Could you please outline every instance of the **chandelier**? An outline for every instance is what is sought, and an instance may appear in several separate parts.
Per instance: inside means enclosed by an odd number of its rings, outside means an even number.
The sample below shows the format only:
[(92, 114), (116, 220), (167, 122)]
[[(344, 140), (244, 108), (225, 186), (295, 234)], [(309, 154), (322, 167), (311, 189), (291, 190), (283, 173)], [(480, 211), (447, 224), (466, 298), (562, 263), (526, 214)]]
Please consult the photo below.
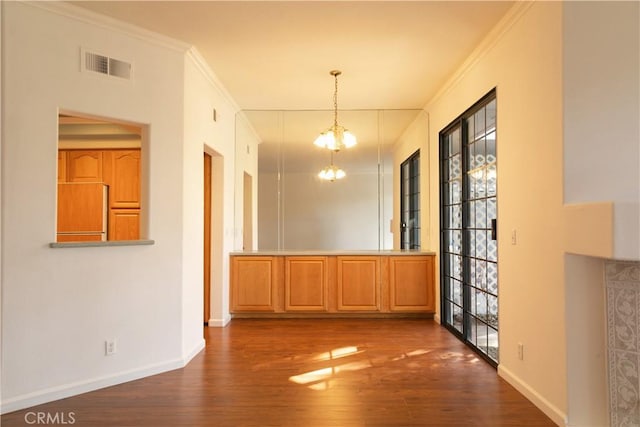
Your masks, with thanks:
[(342, 126), (338, 125), (338, 107), (337, 103), (338, 87), (338, 77), (342, 72), (338, 70), (333, 70), (329, 73), (334, 77), (335, 85), (333, 101), (334, 101), (334, 122), (332, 126), (324, 132), (319, 135), (314, 142), (316, 146), (331, 150), (331, 164), (323, 169), (318, 175), (323, 180), (335, 181), (336, 179), (340, 179), (346, 176), (345, 172), (333, 164), (333, 153), (336, 153), (342, 149), (353, 147), (357, 142), (355, 136)]
[(341, 169), (333, 164), (333, 150), (331, 153), (331, 161), (330, 165), (321, 170), (318, 174), (318, 177), (323, 180), (331, 181), (332, 182), (336, 180), (344, 178), (347, 174)]

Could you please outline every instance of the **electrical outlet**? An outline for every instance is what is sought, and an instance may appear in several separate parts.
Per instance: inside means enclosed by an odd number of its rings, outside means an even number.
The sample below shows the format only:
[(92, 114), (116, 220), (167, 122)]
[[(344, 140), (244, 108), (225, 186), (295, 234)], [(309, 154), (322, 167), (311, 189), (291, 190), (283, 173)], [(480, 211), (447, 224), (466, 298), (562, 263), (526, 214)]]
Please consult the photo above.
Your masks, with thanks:
[(524, 358), (524, 347), (522, 343), (518, 343), (518, 358), (519, 360), (523, 360)]
[(105, 341), (105, 355), (107, 356), (115, 354), (117, 351), (116, 341), (115, 339), (113, 340), (109, 340)]

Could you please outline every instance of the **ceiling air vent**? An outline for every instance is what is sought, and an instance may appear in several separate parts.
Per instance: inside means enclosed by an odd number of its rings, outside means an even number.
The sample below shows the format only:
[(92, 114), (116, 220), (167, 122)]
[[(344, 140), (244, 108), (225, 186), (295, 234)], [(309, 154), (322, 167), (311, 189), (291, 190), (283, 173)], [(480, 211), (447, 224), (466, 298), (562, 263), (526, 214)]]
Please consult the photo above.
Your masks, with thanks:
[(81, 52), (83, 67), (83, 71), (91, 71), (110, 76), (113, 76), (129, 80), (131, 79), (132, 66), (130, 63), (95, 53), (84, 50)]

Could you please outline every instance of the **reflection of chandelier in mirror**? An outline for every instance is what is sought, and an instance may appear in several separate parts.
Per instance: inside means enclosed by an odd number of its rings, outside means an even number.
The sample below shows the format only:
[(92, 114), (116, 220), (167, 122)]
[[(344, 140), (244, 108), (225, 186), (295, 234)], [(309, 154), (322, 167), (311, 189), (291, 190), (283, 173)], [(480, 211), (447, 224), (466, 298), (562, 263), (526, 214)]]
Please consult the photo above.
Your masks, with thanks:
[(335, 83), (334, 98), (334, 123), (328, 130), (320, 134), (313, 143), (322, 148), (326, 148), (332, 151), (331, 158), (331, 164), (322, 170), (318, 175), (321, 179), (332, 181), (343, 178), (346, 175), (344, 171), (333, 165), (333, 152), (337, 152), (345, 148), (349, 148), (357, 144), (355, 136), (342, 126), (338, 125), (338, 108), (337, 104), (338, 84), (338, 77), (342, 72), (338, 70), (331, 70), (330, 75), (334, 76)]
[(332, 181), (346, 177), (346, 173), (341, 169), (333, 164), (333, 150), (331, 153), (331, 164), (323, 169), (319, 172), (318, 177), (323, 180)]

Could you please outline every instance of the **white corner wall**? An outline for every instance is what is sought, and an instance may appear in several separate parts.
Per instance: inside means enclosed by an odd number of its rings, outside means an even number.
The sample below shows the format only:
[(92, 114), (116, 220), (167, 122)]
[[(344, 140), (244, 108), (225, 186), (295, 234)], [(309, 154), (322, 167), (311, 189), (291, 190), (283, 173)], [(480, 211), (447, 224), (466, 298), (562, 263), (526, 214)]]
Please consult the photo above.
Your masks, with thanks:
[(566, 303), (567, 353), (567, 426), (584, 427), (600, 427), (609, 425), (606, 338), (606, 314), (604, 273), (605, 264), (603, 259), (569, 254), (565, 254), (565, 278), (567, 298)]
[[(185, 202), (183, 208), (185, 215), (185, 231), (183, 236), (185, 249), (184, 263), (186, 271), (184, 292), (185, 298), (184, 313), (185, 325), (199, 325), (198, 335), (202, 337), (203, 234), (203, 151), (213, 155), (212, 218), (212, 246), (211, 309), (210, 326), (226, 326), (231, 319), (229, 311), (229, 254), (237, 249), (237, 237), (243, 231), (237, 228), (237, 224), (242, 224), (242, 204), (237, 204), (238, 197), (242, 202), (242, 179), (244, 170), (254, 174), (257, 167), (257, 156), (239, 158), (236, 153), (236, 115), (238, 108), (215, 77), (213, 73), (195, 48), (190, 48), (185, 65), (185, 114), (184, 160), (185, 176), (184, 184)], [(256, 140), (243, 139), (245, 144), (250, 144), (250, 151), (257, 153)], [(215, 108), (216, 121), (213, 114)], [(190, 331), (196, 331), (194, 326)]]
[(605, 276), (603, 272), (604, 258), (640, 260), (640, 4), (636, 2), (563, 2), (563, 52), (564, 182), (565, 244), (567, 252), (588, 256), (567, 255), (565, 265), (566, 287), (568, 399), (568, 425), (584, 427), (609, 425), (609, 399), (607, 383), (607, 369), (614, 364), (606, 358), (606, 336), (607, 324), (605, 310)]
[(244, 203), (244, 173), (246, 172), (251, 178), (251, 212), (252, 230), (251, 230), (253, 247), (244, 248), (244, 250), (256, 250), (258, 247), (258, 199), (259, 189), (258, 162), (259, 138), (249, 123), (241, 114), (235, 116), (235, 163), (236, 167), (235, 180), (235, 228), (236, 232), (234, 248), (239, 251), (243, 250), (244, 242), (244, 212), (245, 208)]
[(564, 2), (563, 6), (564, 134), (564, 201), (568, 204), (585, 204), (584, 216), (590, 213), (589, 205), (598, 202), (613, 202), (613, 231), (613, 252), (611, 258), (640, 260), (640, 78), (640, 2)]
[[(3, 25), (2, 78), (3, 95), (2, 160), (2, 363), (2, 413), (184, 366), (203, 346), (202, 321), (202, 150), (208, 143), (233, 159), (233, 108), (228, 104), (221, 106), (223, 122), (217, 129), (200, 128), (189, 118), (203, 104), (219, 105), (219, 98), (193, 92), (201, 79), (186, 58), (188, 46), (103, 18), (62, 3), (2, 2)], [(55, 240), (56, 216), (57, 118), (59, 109), (146, 125), (149, 135), (143, 156), (148, 158), (147, 237), (156, 241), (152, 246), (106, 247), (52, 249), (47, 244)], [(80, 47), (133, 62), (134, 80), (129, 82), (83, 72), (79, 68)], [(117, 354), (104, 356), (104, 340), (117, 339)], [(222, 302), (228, 299), (221, 284), (219, 313), (228, 313)], [(227, 202), (233, 199), (233, 186), (225, 194)], [(226, 213), (228, 223), (233, 225), (233, 209)], [(225, 172), (233, 173), (232, 160)]]

